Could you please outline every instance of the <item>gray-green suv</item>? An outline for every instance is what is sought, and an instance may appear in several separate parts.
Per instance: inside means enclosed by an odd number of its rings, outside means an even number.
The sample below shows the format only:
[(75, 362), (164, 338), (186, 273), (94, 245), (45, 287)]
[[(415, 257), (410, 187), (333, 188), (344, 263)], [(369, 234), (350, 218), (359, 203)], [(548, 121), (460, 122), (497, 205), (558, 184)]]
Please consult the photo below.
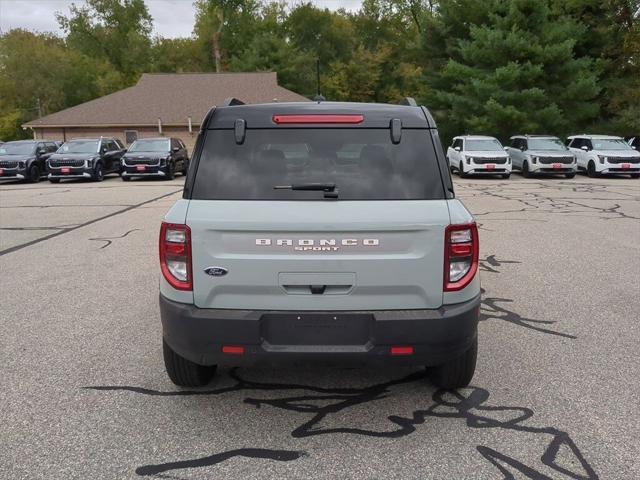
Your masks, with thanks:
[(168, 212), (160, 230), (160, 299), (165, 365), (172, 382), (186, 387), (208, 384), (218, 365), (282, 364), (311, 361), (345, 364), (427, 365), (436, 384), (451, 388), (468, 385), (475, 371), (480, 293), (478, 269), (478, 232), (472, 216), (454, 194), (447, 162), (442, 150), (435, 124), (428, 110), (409, 99), (402, 105), (346, 103), (281, 103), (239, 106), (237, 101), (211, 110), (203, 121), (181, 199)]

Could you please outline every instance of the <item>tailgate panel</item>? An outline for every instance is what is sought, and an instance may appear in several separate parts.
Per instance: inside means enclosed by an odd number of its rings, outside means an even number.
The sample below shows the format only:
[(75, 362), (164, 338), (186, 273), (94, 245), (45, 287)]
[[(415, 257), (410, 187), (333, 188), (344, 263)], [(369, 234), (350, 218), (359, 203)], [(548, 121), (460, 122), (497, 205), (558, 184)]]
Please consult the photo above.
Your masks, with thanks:
[[(371, 310), (437, 308), (442, 304), (442, 284), (444, 229), (449, 222), (448, 208), (445, 200), (405, 201), (311, 201), (307, 202), (213, 201), (191, 200), (186, 220), (192, 231), (194, 298), (197, 307), (206, 308), (302, 311), (345, 310)], [(212, 265), (229, 270), (225, 276), (213, 277), (203, 272)]]

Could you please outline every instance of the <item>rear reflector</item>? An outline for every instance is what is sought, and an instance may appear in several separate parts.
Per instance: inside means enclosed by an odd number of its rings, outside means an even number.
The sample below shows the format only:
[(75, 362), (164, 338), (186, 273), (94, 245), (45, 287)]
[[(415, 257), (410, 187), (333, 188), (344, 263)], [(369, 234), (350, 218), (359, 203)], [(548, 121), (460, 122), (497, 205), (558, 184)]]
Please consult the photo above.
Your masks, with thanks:
[(411, 355), (415, 352), (414, 351), (412, 346), (392, 346), (390, 350), (391, 355), (394, 356), (400, 356)]
[(333, 115), (323, 114), (317, 115), (274, 115), (272, 118), (274, 123), (279, 124), (357, 124), (362, 123), (364, 119), (364, 115)]
[(222, 347), (222, 353), (230, 355), (243, 355), (245, 351), (244, 347), (242, 346), (231, 346), (225, 345), (223, 346)]

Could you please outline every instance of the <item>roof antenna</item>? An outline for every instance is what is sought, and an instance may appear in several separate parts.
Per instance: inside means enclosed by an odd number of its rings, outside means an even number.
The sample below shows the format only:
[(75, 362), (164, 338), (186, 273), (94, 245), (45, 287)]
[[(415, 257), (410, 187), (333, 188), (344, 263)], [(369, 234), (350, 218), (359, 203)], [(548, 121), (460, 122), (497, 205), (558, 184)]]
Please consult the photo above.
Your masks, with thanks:
[(322, 96), (320, 90), (320, 60), (318, 57), (316, 60), (316, 71), (317, 89), (317, 93), (313, 100), (318, 102), (319, 103), (323, 101), (325, 101), (325, 97)]

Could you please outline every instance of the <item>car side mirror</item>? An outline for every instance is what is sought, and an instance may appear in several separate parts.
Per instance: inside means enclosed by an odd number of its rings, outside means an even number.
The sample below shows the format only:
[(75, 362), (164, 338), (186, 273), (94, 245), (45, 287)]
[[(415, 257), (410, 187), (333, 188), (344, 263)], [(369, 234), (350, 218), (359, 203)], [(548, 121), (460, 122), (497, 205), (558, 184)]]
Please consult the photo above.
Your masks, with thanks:
[(506, 151), (508, 151), (509, 147), (508, 146), (504, 146), (503, 149)]
[(173, 147), (172, 151), (176, 152), (179, 151), (180, 148), (176, 146), (177, 147)]
[(585, 151), (589, 151), (589, 147), (587, 146), (583, 146), (582, 145), (581, 150)]
[(40, 155), (42, 155), (46, 153), (47, 152), (46, 149), (42, 148), (41, 148), (37, 150), (37, 153)]
[(521, 146), (520, 149), (521, 151), (525, 151), (525, 147), (523, 146)]
[(462, 151), (461, 150), (461, 147), (457, 146), (453, 148), (455, 149), (454, 150), (458, 152)]

